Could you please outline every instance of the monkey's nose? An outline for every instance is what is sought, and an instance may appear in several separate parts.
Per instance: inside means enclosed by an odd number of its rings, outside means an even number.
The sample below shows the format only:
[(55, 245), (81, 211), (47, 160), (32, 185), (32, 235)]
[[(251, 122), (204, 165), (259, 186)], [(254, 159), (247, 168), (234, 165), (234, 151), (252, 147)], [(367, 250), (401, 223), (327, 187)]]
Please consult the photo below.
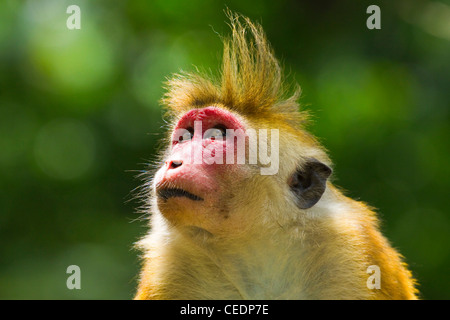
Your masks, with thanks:
[(183, 162), (180, 160), (168, 160), (170, 161), (166, 161), (167, 168), (170, 169), (174, 169), (182, 165)]

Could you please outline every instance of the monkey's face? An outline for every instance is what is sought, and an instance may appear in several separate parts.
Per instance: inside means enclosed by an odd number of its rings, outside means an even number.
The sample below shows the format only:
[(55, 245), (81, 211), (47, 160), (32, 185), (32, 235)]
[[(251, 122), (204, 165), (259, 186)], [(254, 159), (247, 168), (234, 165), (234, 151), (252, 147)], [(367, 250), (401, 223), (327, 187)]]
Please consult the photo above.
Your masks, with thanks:
[(218, 107), (208, 107), (199, 109), (194, 109), (181, 116), (176, 124), (171, 137), (171, 144), (164, 163), (155, 176), (154, 185), (159, 211), (173, 224), (177, 226), (192, 226), (204, 229), (212, 234), (225, 229), (230, 229), (242, 223), (242, 217), (236, 214), (234, 208), (242, 207), (243, 193), (249, 194), (249, 190), (242, 190), (244, 186), (249, 186), (245, 181), (253, 177), (251, 166), (246, 165), (246, 148), (248, 140), (245, 131), (245, 125), (237, 116), (226, 110)]
[[(298, 210), (309, 209), (319, 201), (326, 188), (326, 181), (331, 172), (330, 168), (314, 158), (315, 154), (308, 155), (307, 146), (302, 138), (294, 135), (275, 122), (260, 122), (241, 117), (221, 107), (206, 107), (191, 110), (182, 115), (176, 123), (171, 136), (171, 143), (162, 167), (155, 175), (154, 186), (158, 209), (171, 224), (178, 227), (193, 227), (197, 230), (205, 230), (209, 234), (231, 237), (253, 230), (261, 230), (258, 226), (271, 222), (278, 226), (280, 219), (294, 217), (299, 214)], [(281, 217), (261, 216), (264, 212), (281, 212), (287, 208), (293, 213), (290, 217)]]

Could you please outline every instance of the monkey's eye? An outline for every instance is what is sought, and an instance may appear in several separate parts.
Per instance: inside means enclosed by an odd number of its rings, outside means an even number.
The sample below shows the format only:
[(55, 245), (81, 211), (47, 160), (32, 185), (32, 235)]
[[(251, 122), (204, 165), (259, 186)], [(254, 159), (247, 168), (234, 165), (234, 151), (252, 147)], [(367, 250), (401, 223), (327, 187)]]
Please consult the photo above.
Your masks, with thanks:
[(205, 139), (212, 139), (210, 140), (223, 139), (226, 135), (226, 130), (225, 128), (221, 126), (217, 126), (217, 127), (212, 128), (205, 131), (204, 138)]
[(179, 139), (179, 141), (180, 143), (186, 141), (190, 140), (194, 137), (193, 136), (192, 130), (188, 129), (187, 129)]

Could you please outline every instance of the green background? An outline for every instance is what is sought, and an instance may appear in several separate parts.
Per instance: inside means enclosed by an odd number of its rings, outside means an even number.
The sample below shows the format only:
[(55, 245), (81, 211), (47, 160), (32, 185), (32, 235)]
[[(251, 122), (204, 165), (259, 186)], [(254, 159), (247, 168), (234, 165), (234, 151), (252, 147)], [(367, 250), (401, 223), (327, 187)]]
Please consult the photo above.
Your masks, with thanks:
[[(220, 63), (222, 46), (219, 36), (229, 32), (224, 9), (228, 8), (261, 22), (288, 75), (303, 87), (302, 105), (313, 113), (314, 121), (310, 128), (328, 149), (335, 165), (335, 183), (344, 188), (349, 196), (362, 200), (377, 208), (383, 223), (383, 231), (406, 258), (419, 282), (423, 299), (450, 299), (449, 194), (450, 1), (293, 1), (227, 1), (99, 1), (27, 1), (3, 0), (0, 6), (0, 299), (130, 299), (134, 294), (139, 265), (138, 253), (131, 245), (147, 231), (145, 216), (137, 210), (141, 203), (135, 197), (143, 181), (136, 176), (154, 159), (163, 124), (158, 101), (163, 94), (162, 83), (171, 73), (201, 67), (215, 71)], [(81, 30), (68, 30), (66, 9), (72, 3), (81, 7)], [(368, 30), (366, 7), (377, 3), (381, 9), (381, 30)], [(73, 264), (81, 267), (81, 290), (68, 290), (66, 268)]]

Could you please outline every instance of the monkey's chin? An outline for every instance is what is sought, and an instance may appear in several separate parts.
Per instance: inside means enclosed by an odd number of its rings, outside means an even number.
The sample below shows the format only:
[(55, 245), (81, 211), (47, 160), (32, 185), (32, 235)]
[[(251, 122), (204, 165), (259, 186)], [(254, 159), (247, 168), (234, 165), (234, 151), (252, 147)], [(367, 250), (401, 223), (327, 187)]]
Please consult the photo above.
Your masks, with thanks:
[(197, 211), (201, 208), (204, 202), (203, 200), (196, 200), (186, 196), (172, 196), (167, 198), (158, 196), (157, 201), (158, 207), (162, 213), (178, 212), (193, 211), (191, 210)]
[(159, 188), (156, 190), (158, 207), (163, 214), (170, 216), (174, 214), (179, 214), (191, 212), (198, 212), (201, 207), (203, 206), (206, 201), (201, 197), (186, 190), (186, 189), (175, 187), (177, 188)]
[(170, 225), (185, 235), (198, 236), (203, 235), (202, 237), (210, 237), (207, 235), (215, 233), (216, 225), (217, 223), (214, 218), (217, 218), (212, 209), (213, 205), (209, 201), (209, 199), (201, 200), (193, 200), (187, 197), (171, 197), (167, 199), (158, 196), (156, 203), (159, 212), (167, 221)]

